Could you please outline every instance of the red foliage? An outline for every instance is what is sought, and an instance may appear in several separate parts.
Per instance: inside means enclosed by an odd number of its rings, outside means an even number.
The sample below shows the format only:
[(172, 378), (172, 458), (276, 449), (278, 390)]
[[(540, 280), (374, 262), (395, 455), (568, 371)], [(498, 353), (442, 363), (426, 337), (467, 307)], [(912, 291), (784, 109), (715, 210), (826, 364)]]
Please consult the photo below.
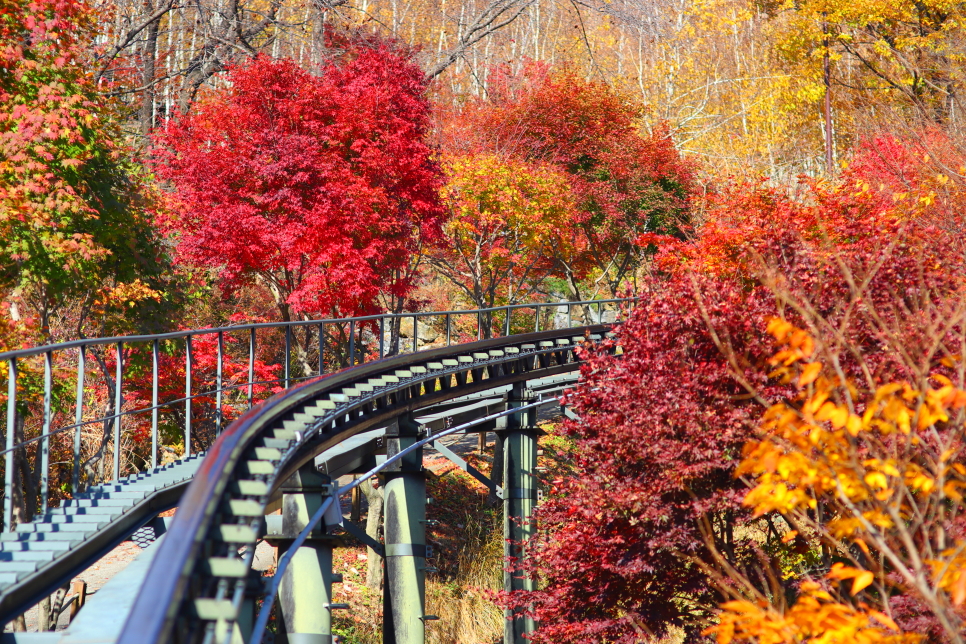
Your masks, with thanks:
[[(846, 375), (871, 386), (928, 372), (939, 362), (933, 330), (959, 306), (966, 270), (957, 252), (964, 240), (958, 233), (933, 226), (927, 212), (912, 220), (875, 195), (855, 189), (855, 176), (834, 187), (807, 184), (799, 200), (759, 185), (738, 184), (719, 193), (696, 240), (664, 246), (657, 260), (664, 272), (649, 279), (637, 309), (619, 332), (623, 356), (592, 355), (582, 370), (582, 383), (568, 399), (582, 419), (564, 427), (577, 444), (579, 477), (554, 482), (554, 496), (537, 511), (542, 531), (532, 545), (534, 571), (541, 579), (542, 590), (509, 598), (508, 603), (531, 607), (540, 625), (533, 641), (560, 644), (592, 641), (637, 642), (652, 634), (663, 637), (673, 625), (684, 628), (688, 641), (697, 641), (725, 596), (708, 571), (729, 577), (722, 561), (711, 556), (710, 542), (729, 564), (752, 580), (761, 578), (750, 570), (775, 564), (752, 537), (752, 519), (739, 505), (747, 488), (732, 477), (744, 442), (755, 435), (760, 416), (771, 402), (792, 393), (768, 376), (772, 342), (765, 332), (767, 318), (781, 314), (818, 337), (828, 338)], [(896, 616), (914, 628), (924, 617), (908, 609), (915, 601), (898, 595)]]
[(163, 225), (178, 236), (178, 256), (185, 262), (217, 268), (227, 290), (253, 278), (272, 290), (284, 317), (308, 311), (342, 315), (370, 313), (379, 292), (405, 293), (412, 285), (393, 281), (393, 272), (403, 268), (419, 237), (437, 235), (442, 210), (438, 206), (439, 171), (423, 139), (429, 110), (422, 71), (405, 56), (385, 44), (376, 48), (356, 44), (341, 64), (331, 64), (315, 76), (289, 60), (272, 60), (263, 56), (229, 70), (230, 89), (214, 93), (188, 114), (174, 120), (157, 136), (156, 166), (159, 176), (174, 185), (173, 214)]

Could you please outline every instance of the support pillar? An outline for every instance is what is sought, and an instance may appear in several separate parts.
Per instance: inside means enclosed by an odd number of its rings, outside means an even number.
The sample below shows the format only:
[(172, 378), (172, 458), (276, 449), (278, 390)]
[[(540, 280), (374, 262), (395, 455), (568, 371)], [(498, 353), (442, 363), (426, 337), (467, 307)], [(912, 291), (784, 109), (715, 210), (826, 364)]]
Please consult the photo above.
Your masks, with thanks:
[[(383, 471), (385, 560), (383, 644), (425, 644), (425, 577), (426, 559), (425, 520), (426, 494), (425, 477), (422, 465), (423, 454), (421, 447)], [(419, 440), (419, 425), (408, 415), (399, 418), (386, 432), (387, 457), (391, 457)]]
[[(332, 564), (333, 537), (329, 536), (324, 522), (315, 528), (303, 545), (297, 550), (285, 572), (279, 587), (277, 604), (284, 630), (280, 628), (275, 643), (302, 644), (331, 644)], [(280, 534), (270, 534), (268, 540), (279, 548), (279, 557), (287, 550), (291, 542), (308, 524), (309, 520), (332, 491), (328, 477), (321, 474), (310, 462), (301, 468), (283, 486), (281, 526)]]
[[(538, 431), (536, 427), (536, 409), (532, 409), (507, 416), (507, 428), (503, 431), (504, 546), (507, 565), (504, 575), (504, 587), (508, 592), (534, 590), (533, 580), (526, 576), (521, 565), (526, 555), (523, 545), (533, 534), (532, 514), (537, 502), (537, 483), (536, 476)], [(525, 636), (534, 630), (534, 622), (522, 609), (506, 610), (504, 644), (526, 644)], [(532, 402), (533, 396), (524, 383), (514, 384), (508, 399), (509, 408), (519, 407)]]

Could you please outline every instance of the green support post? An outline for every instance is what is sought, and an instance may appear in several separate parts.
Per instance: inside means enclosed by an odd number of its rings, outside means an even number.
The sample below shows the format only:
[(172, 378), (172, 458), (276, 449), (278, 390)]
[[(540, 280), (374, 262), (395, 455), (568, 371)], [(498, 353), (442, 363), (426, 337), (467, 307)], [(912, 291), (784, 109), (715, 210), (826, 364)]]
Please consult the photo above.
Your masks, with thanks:
[[(383, 644), (425, 644), (425, 623), (429, 617), (425, 615), (425, 573), (427, 550), (425, 538), (426, 494), (425, 476), (422, 464), (423, 453), (420, 447), (383, 471), (384, 493), (384, 513), (385, 561)], [(419, 440), (420, 427), (409, 415), (401, 417), (386, 430), (387, 457), (391, 457)]]
[[(276, 635), (275, 644), (332, 644), (331, 626), (332, 594), (331, 589), (333, 581), (332, 564), (333, 537), (329, 536), (325, 525), (319, 525), (292, 558), (279, 586), (278, 603), (284, 630)], [(313, 463), (301, 467), (283, 486), (281, 526), (280, 534), (269, 534), (268, 541), (279, 546), (279, 557), (287, 550), (288, 545), (308, 523), (309, 519), (332, 492), (329, 478), (319, 473)]]
[[(503, 431), (504, 549), (508, 562), (513, 561), (522, 563), (526, 555), (523, 543), (533, 535), (532, 514), (537, 502), (537, 483), (536, 476), (538, 431), (536, 427), (536, 408), (513, 414), (507, 417), (507, 428)], [(506, 611), (504, 644), (527, 644), (526, 636), (535, 629), (533, 620), (520, 609)], [(504, 587), (507, 592), (534, 590), (533, 580), (526, 576), (521, 565), (508, 566), (504, 573)], [(514, 385), (507, 402), (510, 408), (522, 406), (531, 402), (533, 396), (523, 382)]]

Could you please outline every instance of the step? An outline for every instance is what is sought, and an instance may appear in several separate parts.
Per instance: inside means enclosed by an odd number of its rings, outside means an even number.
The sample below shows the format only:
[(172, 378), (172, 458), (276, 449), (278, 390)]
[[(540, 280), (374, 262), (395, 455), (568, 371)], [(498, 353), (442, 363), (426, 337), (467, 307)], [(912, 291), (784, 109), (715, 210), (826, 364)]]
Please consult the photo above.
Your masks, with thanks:
[(0, 551), (0, 570), (8, 569), (5, 563), (10, 561), (17, 562), (42, 562), (51, 561), (56, 555), (55, 551), (45, 550), (39, 550), (37, 551), (18, 551), (14, 552), (6, 551)]
[(18, 554), (30, 552), (64, 552), (83, 542), (83, 538), (70, 541), (49, 541), (45, 540), (17, 541), (8, 541), (0, 542), (0, 553), (13, 553)]
[(82, 530), (64, 531), (21, 531), (10, 533), (4, 533), (0, 534), (0, 543), (5, 542), (24, 542), (28, 541), (32, 542), (51, 541), (73, 541), (82, 540), (97, 531), (83, 528)]

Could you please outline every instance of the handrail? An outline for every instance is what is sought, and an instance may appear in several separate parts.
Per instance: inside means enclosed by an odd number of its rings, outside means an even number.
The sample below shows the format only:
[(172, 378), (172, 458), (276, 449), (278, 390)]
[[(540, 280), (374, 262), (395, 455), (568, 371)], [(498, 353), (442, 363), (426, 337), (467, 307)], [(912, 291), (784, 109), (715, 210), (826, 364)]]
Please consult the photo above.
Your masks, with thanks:
[[(631, 306), (637, 300), (629, 298), (569, 302), (523, 303), (483, 309), (390, 313), (344, 318), (259, 323), (178, 331), (170, 333), (83, 339), (0, 353), (0, 361), (5, 361), (8, 369), (5, 444), (1, 445), (0, 456), (4, 456), (4, 489), (3, 530), (13, 530), (14, 486), (22, 485), (15, 459), (26, 457), (28, 447), (39, 443), (39, 514), (48, 508), (51, 470), (48, 456), (52, 437), (74, 430), (70, 477), (71, 491), (81, 491), (83, 482), (81, 475), (82, 429), (97, 424), (104, 424), (104, 453), (99, 457), (114, 460), (109, 480), (117, 480), (121, 474), (120, 444), (125, 432), (124, 419), (139, 414), (150, 414), (151, 453), (149, 467), (158, 467), (160, 410), (183, 404), (183, 422), (184, 456), (190, 455), (195, 449), (192, 433), (196, 398), (215, 396), (213, 419), (215, 436), (221, 432), (226, 395), (239, 399), (233, 403), (251, 409), (256, 401), (256, 387), (275, 384), (289, 388), (301, 381), (313, 379), (326, 373), (325, 328), (333, 324), (348, 328), (345, 350), (349, 368), (364, 358), (357, 349), (356, 332), (370, 324), (378, 323), (378, 355), (381, 360), (386, 354), (385, 340), (387, 324), (396, 320), (413, 319), (411, 350), (426, 353), (419, 345), (419, 323), (427, 318), (445, 318), (447, 347), (453, 344), (452, 321), (455, 316), (475, 316), (477, 339), (484, 334), (484, 320), (487, 315), (492, 325), (494, 314), (505, 313), (502, 330), (504, 337), (512, 334), (512, 312), (532, 309), (534, 320), (531, 328), (539, 332), (542, 312), (566, 309), (568, 329), (573, 326), (573, 307), (597, 308), (596, 322), (601, 322), (605, 306), (625, 304)], [(18, 415), (18, 374), (24, 360), (42, 355), (44, 376), (43, 401), (37, 400), (38, 416), (42, 415), (42, 428), (39, 435), (18, 442), (15, 437)], [(129, 369), (131, 345), (149, 343), (151, 401), (148, 405), (124, 409), (131, 393), (124, 391)], [(73, 403), (73, 424), (61, 424), (53, 407), (55, 356), (60, 357), (66, 351), (77, 351), (68, 355), (68, 368), (76, 370), (76, 392)], [(184, 341), (182, 360), (184, 395), (170, 400), (160, 400), (159, 383), (165, 369), (161, 359), (160, 342), (179, 339)], [(88, 363), (87, 350), (95, 346), (115, 347), (115, 374), (103, 373), (95, 384), (105, 392), (104, 411), (85, 419), (85, 409), (90, 409), (91, 385), (87, 375)], [(256, 330), (285, 330), (284, 350), (279, 346), (281, 374), (274, 380), (256, 379)], [(195, 392), (192, 379), (198, 370), (193, 361), (192, 341), (195, 336), (217, 336), (214, 382), (205, 392)], [(318, 368), (316, 373), (291, 373), (293, 328), (318, 329)], [(227, 363), (225, 334), (247, 333), (247, 348), (239, 347), (248, 359), (247, 379), (226, 383), (224, 368)], [(207, 443), (199, 443), (198, 449), (207, 449)], [(365, 348), (361, 334), (357, 343)], [(375, 354), (375, 340), (369, 345)], [(63, 413), (70, 413), (68, 402)], [(113, 396), (105, 395), (113, 388)]]
[(241, 331), (274, 328), (313, 326), (321, 324), (341, 324), (374, 321), (382, 319), (408, 319), (412, 318), (487, 314), (510, 310), (554, 308), (581, 306), (595, 306), (624, 303), (636, 300), (636, 298), (613, 298), (597, 300), (525, 303), (480, 309), (386, 313), (355, 317), (318, 319), (282, 322), (268, 322), (184, 330), (159, 334), (114, 336), (99, 338), (81, 339), (4, 352), (0, 352), (0, 360), (9, 360), (42, 355), (50, 351), (122, 343), (150, 342), (156, 340), (178, 339), (198, 335), (205, 335), (219, 333), (233, 333)]

